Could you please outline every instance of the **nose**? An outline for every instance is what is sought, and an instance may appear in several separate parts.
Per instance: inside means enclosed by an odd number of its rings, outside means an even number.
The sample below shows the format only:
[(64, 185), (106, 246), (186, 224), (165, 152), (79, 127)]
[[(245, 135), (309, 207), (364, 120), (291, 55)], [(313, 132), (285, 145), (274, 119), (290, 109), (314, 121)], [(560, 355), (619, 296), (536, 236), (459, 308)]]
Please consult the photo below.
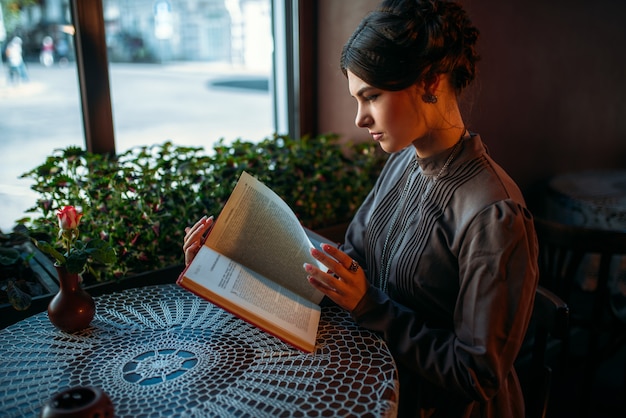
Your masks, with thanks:
[(362, 106), (358, 105), (357, 111), (355, 119), (355, 125), (360, 128), (366, 128), (371, 125), (372, 120), (371, 119), (370, 115), (364, 110)]

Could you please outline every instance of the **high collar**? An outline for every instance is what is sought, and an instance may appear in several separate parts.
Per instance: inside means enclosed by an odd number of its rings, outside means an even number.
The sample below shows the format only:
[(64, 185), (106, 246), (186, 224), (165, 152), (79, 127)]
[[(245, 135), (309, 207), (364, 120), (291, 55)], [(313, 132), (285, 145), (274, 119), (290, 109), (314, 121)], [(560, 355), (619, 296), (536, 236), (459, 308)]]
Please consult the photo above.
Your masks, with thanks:
[[(459, 147), (454, 158), (450, 163), (451, 167), (463, 161), (474, 158), (479, 155), (487, 151), (479, 135), (468, 131), (466, 135), (460, 139)], [(437, 175), (445, 164), (457, 144), (434, 155), (424, 158), (419, 158), (414, 151), (415, 159), (424, 175), (432, 176)]]

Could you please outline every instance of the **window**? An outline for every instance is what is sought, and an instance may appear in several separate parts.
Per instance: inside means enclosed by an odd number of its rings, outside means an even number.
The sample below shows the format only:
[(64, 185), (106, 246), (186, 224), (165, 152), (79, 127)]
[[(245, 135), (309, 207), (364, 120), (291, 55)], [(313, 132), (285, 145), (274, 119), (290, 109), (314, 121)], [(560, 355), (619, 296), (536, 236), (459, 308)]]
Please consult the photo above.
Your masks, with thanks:
[[(181, 145), (203, 146), (208, 150), (219, 138), (259, 140), (273, 133), (281, 118), (275, 114), (272, 77), (273, 69), (272, 11), (271, 0), (103, 0), (102, 7), (107, 49), (112, 115), (116, 149), (121, 152), (133, 146), (160, 143), (168, 140)], [(54, 149), (73, 145), (85, 147), (85, 139), (77, 67), (73, 53), (75, 41), (69, 0), (48, 0), (44, 2), (21, 2), (13, 0), (0, 0), (4, 17), (0, 16), (7, 34), (3, 40), (0, 26), (0, 42), (3, 52), (15, 36), (20, 36), (28, 81), (14, 74), (11, 79), (7, 58), (3, 55), (0, 90), (0, 152), (5, 157), (0, 169), (0, 194), (3, 216), (0, 220), (0, 231), (9, 231), (36, 199), (26, 180), (17, 178), (23, 173), (42, 163)], [(52, 60), (42, 55), (45, 37), (53, 38)], [(10, 6), (22, 3), (21, 8)]]
[[(0, 166), (0, 204), (2, 215), (0, 219), (0, 231), (7, 232), (13, 229), (15, 220), (24, 216), (24, 211), (36, 203), (37, 196), (30, 189), (30, 183), (18, 178), (21, 174), (41, 164), (54, 149), (72, 145), (84, 146), (83, 128), (81, 119), (77, 72), (73, 54), (73, 28), (69, 23), (69, 8), (53, 7), (47, 15), (40, 7), (16, 9), (7, 9), (8, 1), (1, 0), (0, 46), (3, 53), (0, 74), (0, 153), (3, 157)], [(44, 52), (44, 39), (47, 44), (52, 40), (54, 49)], [(15, 68), (19, 65), (21, 70)]]
[(209, 147), (219, 139), (232, 140), (238, 138), (257, 141), (274, 133), (271, 95), (269, 85), (272, 69), (272, 46), (270, 0), (198, 0), (194, 1), (152, 0), (136, 0), (132, 1), (104, 0), (103, 4), (116, 149), (122, 151), (137, 145), (146, 145), (171, 140), (176, 144)]

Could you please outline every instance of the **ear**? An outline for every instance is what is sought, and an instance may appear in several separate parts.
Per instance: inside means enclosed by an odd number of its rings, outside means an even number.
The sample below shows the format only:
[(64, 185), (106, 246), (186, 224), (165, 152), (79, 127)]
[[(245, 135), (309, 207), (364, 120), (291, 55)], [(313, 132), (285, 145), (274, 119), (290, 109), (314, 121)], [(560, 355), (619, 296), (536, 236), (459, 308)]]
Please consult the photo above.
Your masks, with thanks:
[(427, 73), (424, 77), (422, 81), (422, 87), (425, 93), (429, 95), (435, 95), (439, 87), (441, 81), (442, 75), (438, 74)]

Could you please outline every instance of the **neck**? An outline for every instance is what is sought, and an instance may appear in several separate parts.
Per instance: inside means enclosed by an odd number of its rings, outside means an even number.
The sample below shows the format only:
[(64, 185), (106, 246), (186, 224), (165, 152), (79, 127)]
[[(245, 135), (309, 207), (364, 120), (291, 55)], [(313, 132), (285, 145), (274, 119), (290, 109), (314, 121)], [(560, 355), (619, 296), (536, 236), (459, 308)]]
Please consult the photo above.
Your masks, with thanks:
[(466, 134), (466, 128), (461, 124), (459, 125), (444, 129), (430, 131), (428, 135), (417, 139), (413, 142), (418, 158), (426, 158), (453, 147)]

